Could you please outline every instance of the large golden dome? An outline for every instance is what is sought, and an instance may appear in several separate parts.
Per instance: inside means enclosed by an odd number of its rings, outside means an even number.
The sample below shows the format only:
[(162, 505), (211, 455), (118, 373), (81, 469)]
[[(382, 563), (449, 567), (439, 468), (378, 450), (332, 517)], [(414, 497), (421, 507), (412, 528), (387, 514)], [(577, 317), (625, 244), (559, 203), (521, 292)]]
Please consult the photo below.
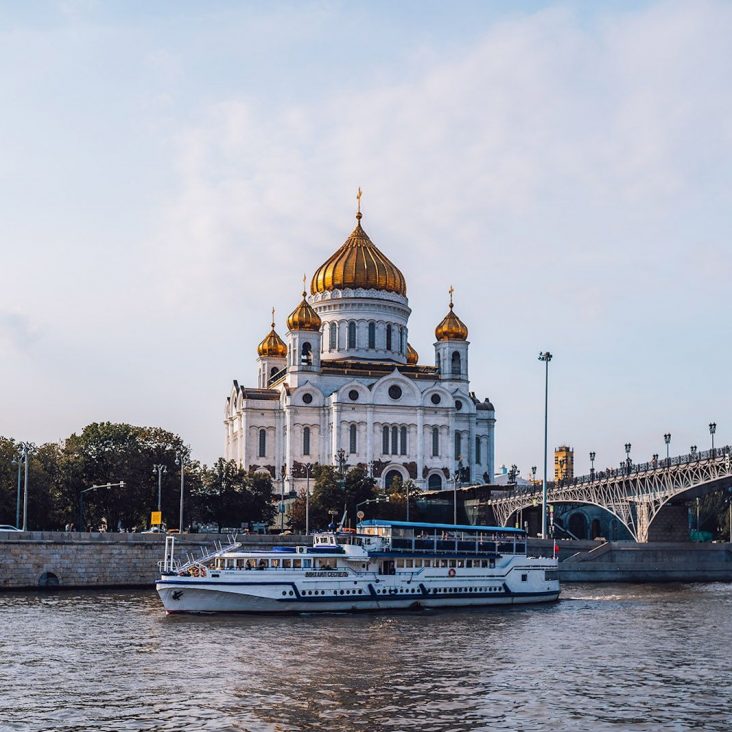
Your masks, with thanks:
[(319, 331), (321, 326), (321, 319), (315, 311), (306, 300), (306, 291), (302, 292), (302, 300), (292, 313), (288, 317), (287, 323), (289, 331)]
[(406, 285), (405, 278), (397, 267), (375, 246), (361, 226), (360, 222), (362, 215), (360, 210), (357, 214), (357, 223), (355, 228), (340, 248), (323, 264), (316, 270), (311, 283), (311, 293), (315, 294), (327, 291), (359, 288), (381, 290), (406, 295)]
[(445, 317), (438, 325), (435, 330), (435, 336), (438, 341), (451, 340), (467, 340), (468, 334), (468, 328), (453, 311), (452, 286), (450, 292), (449, 312)]
[(407, 343), (407, 352), (406, 356), (407, 360), (407, 364), (414, 365), (418, 364), (418, 352), (413, 348), (411, 344)]
[(260, 357), (264, 357), (285, 358), (287, 354), (287, 346), (275, 331), (274, 312), (273, 308), (272, 315), (271, 331), (258, 346), (257, 350)]

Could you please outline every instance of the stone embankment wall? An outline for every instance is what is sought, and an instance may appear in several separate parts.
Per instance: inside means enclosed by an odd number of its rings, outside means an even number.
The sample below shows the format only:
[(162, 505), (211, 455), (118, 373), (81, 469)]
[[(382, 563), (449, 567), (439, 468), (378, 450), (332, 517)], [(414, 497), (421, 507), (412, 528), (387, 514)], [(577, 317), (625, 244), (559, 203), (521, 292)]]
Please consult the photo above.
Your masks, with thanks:
[(581, 551), (559, 562), (560, 581), (569, 582), (693, 582), (732, 581), (732, 545), (728, 543), (709, 544), (697, 544), (686, 542), (636, 544), (631, 542), (613, 542), (601, 544), (590, 551)]
[[(56, 585), (63, 587), (115, 587), (151, 585), (158, 575), (158, 563), (164, 557), (164, 536), (159, 534), (32, 532), (15, 533), (0, 532), (0, 589), (25, 589)], [(226, 535), (208, 534), (184, 534), (176, 538), (176, 557), (182, 558), (186, 552), (200, 555), (201, 550), (212, 550), (216, 541), (227, 544), (229, 539)], [(237, 538), (251, 548), (286, 544), (305, 543), (304, 537), (294, 536), (249, 535)]]

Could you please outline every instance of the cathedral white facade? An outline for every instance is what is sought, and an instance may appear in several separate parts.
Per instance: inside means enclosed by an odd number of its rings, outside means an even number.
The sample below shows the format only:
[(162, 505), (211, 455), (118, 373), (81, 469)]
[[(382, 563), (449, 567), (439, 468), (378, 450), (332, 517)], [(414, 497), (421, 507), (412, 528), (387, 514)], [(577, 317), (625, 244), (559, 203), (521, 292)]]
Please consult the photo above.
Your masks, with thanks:
[(490, 482), (494, 473), (494, 408), (489, 400), (480, 401), (470, 390), (468, 329), (453, 311), (452, 292), (448, 312), (435, 330), (434, 365), (422, 365), (408, 341), (409, 308), (404, 276), (371, 241), (361, 226), (362, 216), (359, 209), (356, 227), (343, 245), (314, 273), (309, 291), (287, 319), (286, 344), (275, 331), (275, 325), (258, 347), (258, 387), (243, 387), (235, 380), (225, 407), (225, 455), (247, 470), (268, 470), (283, 492), (303, 489), (314, 464), (336, 464), (336, 457), (343, 449), (347, 466), (363, 465), (383, 487), (391, 484), (396, 474), (424, 489), (449, 488), (459, 473), (461, 483)]

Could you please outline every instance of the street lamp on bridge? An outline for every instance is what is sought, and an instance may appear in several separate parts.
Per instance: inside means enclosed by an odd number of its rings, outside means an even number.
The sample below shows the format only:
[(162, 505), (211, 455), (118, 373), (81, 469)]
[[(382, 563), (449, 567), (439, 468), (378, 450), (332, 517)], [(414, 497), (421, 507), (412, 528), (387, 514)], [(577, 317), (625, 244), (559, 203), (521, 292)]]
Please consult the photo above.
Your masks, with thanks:
[(665, 433), (664, 436), (664, 441), (666, 446), (667, 458), (667, 464), (670, 464), (670, 452), (669, 454), (670, 448), (671, 434), (669, 433)]
[(712, 455), (714, 455), (714, 448), (715, 450), (714, 441), (714, 436), (716, 432), (716, 428), (717, 426), (715, 422), (709, 424), (709, 430), (711, 438), (711, 445)]
[(690, 453), (692, 457), (696, 457), (697, 451), (698, 449), (696, 445), (692, 445), (691, 447), (690, 445)]
[(184, 530), (183, 527), (184, 491), (185, 479), (185, 468), (190, 462), (190, 452), (188, 448), (182, 447), (176, 452), (175, 464), (180, 467), (180, 490), (179, 513), (179, 532), (182, 534)]
[(595, 471), (594, 467), (594, 463), (596, 456), (596, 452), (592, 450), (589, 454), (589, 455), (591, 462), (591, 468), (590, 472), (591, 480), (594, 480), (594, 475)]
[(542, 516), (541, 535), (543, 539), (547, 536), (547, 473), (548, 451), (548, 366), (553, 357), (551, 353), (547, 352), (540, 352), (538, 359), (545, 363), (545, 392), (544, 457), (544, 467), (542, 493)]
[(626, 462), (627, 470), (628, 474), (630, 474), (630, 470), (632, 463), (630, 456), (631, 448), (631, 443), (626, 443), (624, 447), (625, 447), (626, 457)]

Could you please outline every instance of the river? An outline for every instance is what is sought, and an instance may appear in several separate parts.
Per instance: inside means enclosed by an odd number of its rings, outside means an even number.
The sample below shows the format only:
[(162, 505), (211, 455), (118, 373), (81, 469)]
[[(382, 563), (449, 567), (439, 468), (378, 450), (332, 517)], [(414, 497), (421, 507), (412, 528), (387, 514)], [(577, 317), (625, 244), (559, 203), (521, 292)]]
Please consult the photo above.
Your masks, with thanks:
[(567, 585), (558, 604), (510, 609), (405, 612), (396, 614), (289, 616), (165, 616), (153, 590), (63, 591), (51, 594), (0, 593), (0, 730), (245, 730), (249, 731), (328, 730), (461, 731), (470, 730), (732, 730), (732, 584), (689, 585)]

